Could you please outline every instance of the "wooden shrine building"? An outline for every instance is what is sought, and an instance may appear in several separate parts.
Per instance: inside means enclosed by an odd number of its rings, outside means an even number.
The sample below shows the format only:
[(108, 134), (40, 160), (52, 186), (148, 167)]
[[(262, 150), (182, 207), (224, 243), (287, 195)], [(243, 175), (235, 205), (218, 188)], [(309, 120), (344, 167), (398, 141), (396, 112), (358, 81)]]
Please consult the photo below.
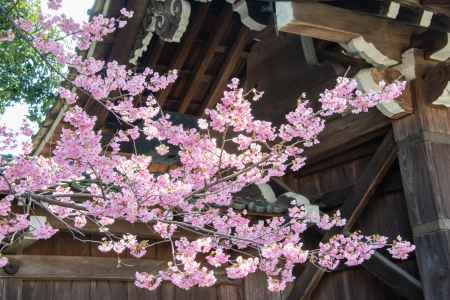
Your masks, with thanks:
[[(286, 299), (290, 300), (369, 299), (416, 299), (439, 300), (450, 299), (450, 66), (450, 1), (446, 0), (344, 0), (340, 1), (272, 0), (97, 0), (91, 14), (118, 15), (121, 8), (126, 7), (136, 13), (127, 26), (102, 42), (92, 46), (85, 56), (116, 61), (140, 69), (148, 66), (160, 72), (178, 68), (180, 76), (176, 83), (157, 95), (160, 105), (183, 125), (194, 126), (196, 118), (219, 101), (229, 79), (238, 76), (248, 89), (254, 87), (267, 92), (254, 109), (257, 117), (279, 123), (284, 114), (294, 108), (299, 95), (305, 91), (313, 100), (325, 88), (333, 85), (337, 76), (345, 74), (355, 77), (363, 90), (375, 89), (380, 80), (390, 81), (401, 78), (408, 81), (407, 90), (399, 100), (359, 115), (346, 115), (330, 120), (319, 145), (308, 150), (308, 165), (300, 171), (272, 181), (269, 187), (276, 197), (275, 202), (264, 199), (246, 199), (232, 205), (248, 208), (255, 215), (278, 214), (280, 194), (293, 192), (303, 196), (310, 205), (328, 213), (338, 208), (349, 221), (344, 231), (362, 230), (365, 234), (378, 233), (392, 237), (400, 235), (415, 242), (417, 250), (408, 261), (393, 261), (383, 251), (361, 266), (326, 273), (310, 264), (298, 268), (295, 283), (281, 295), (266, 291), (263, 275), (255, 274), (242, 281), (222, 280), (213, 288), (184, 291), (167, 284), (151, 293), (133, 287), (133, 269), (116, 268), (116, 258), (100, 254), (94, 246), (74, 241), (69, 233), (63, 231), (48, 241), (26, 240), (11, 252), (20, 267), (14, 272), (0, 271), (0, 300), (54, 299), (73, 300), (198, 299), (243, 300)], [(55, 105), (34, 140), (35, 154), (50, 155), (62, 127), (61, 121), (67, 108), (62, 101)], [(98, 117), (98, 127), (107, 139), (118, 125), (114, 117), (90, 99), (80, 96), (80, 103), (89, 113)], [(168, 257), (166, 248), (161, 246), (141, 260), (128, 259), (128, 263), (151, 268), (163, 264)], [(116, 233), (129, 232), (148, 238), (155, 238), (143, 224), (128, 225), (118, 222), (110, 229)], [(170, 159), (155, 160), (151, 172), (166, 172), (177, 160), (175, 152)], [(314, 245), (324, 238), (320, 232), (310, 232), (307, 238)], [(144, 153), (153, 153), (153, 145), (144, 143), (138, 149)], [(93, 230), (87, 225), (85, 233), (94, 235)]]

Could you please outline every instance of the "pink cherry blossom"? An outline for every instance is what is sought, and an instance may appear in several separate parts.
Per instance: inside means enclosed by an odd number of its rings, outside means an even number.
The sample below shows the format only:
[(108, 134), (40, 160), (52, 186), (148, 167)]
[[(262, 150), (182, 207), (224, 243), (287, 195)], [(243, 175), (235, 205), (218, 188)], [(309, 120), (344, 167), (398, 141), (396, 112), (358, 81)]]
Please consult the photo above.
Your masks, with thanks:
[(135, 275), (135, 285), (138, 287), (146, 289), (151, 291), (157, 289), (160, 285), (162, 281), (163, 280), (159, 277), (155, 277), (155, 276), (145, 272), (136, 272)]
[[(258, 271), (265, 273), (270, 291), (282, 291), (294, 279), (293, 270), (295, 265), (310, 261), (327, 270), (334, 270), (341, 264), (352, 266), (359, 265), (371, 258), (375, 250), (387, 247), (393, 258), (406, 259), (415, 246), (399, 237), (389, 245), (389, 238), (377, 235), (367, 236), (360, 232), (334, 235), (314, 249), (305, 248), (302, 234), (313, 225), (324, 231), (345, 225), (346, 221), (339, 212), (313, 217), (295, 203), (288, 208), (288, 216), (277, 216), (256, 222), (243, 211), (234, 210), (230, 206), (236, 194), (248, 185), (266, 183), (274, 176), (283, 176), (288, 172), (301, 170), (307, 162), (305, 148), (320, 144), (320, 135), (326, 127), (327, 117), (346, 112), (361, 113), (376, 105), (399, 97), (405, 88), (405, 82), (380, 83), (379, 90), (365, 93), (358, 89), (354, 79), (338, 78), (336, 85), (322, 93), (318, 100), (321, 107), (313, 110), (313, 100), (301, 95), (294, 110), (286, 114), (284, 123), (277, 127), (270, 122), (256, 119), (252, 111), (252, 104), (263, 96), (263, 92), (253, 90), (246, 92), (239, 85), (239, 79), (232, 79), (217, 106), (206, 110), (205, 117), (197, 121), (198, 128), (186, 128), (172, 123), (169, 115), (162, 110), (155, 96), (178, 78), (176, 69), (161, 75), (150, 68), (135, 70), (116, 62), (85, 58), (79, 54), (126, 24), (127, 20), (133, 17), (133, 12), (123, 9), (119, 18), (107, 18), (101, 15), (93, 16), (90, 21), (79, 23), (57, 12), (62, 0), (52, 0), (47, 3), (53, 12), (39, 16), (38, 25), (21, 19), (15, 21), (16, 28), (29, 36), (34, 46), (43, 56), (51, 55), (61, 64), (73, 70), (71, 77), (65, 79), (70, 88), (59, 88), (59, 95), (68, 105), (60, 135), (48, 157), (30, 155), (30, 144), (22, 143), (20, 153), (10, 161), (0, 158), (2, 168), (0, 210), (0, 242), (7, 245), (30, 231), (36, 239), (49, 239), (58, 231), (47, 224), (30, 229), (30, 218), (34, 212), (19, 214), (11, 208), (19, 201), (24, 208), (38, 206), (66, 222), (74, 235), (89, 222), (103, 238), (95, 242), (101, 252), (113, 251), (118, 257), (129, 254), (137, 258), (144, 257), (153, 245), (130, 234), (114, 235), (108, 227), (116, 222), (143, 223), (162, 239), (156, 243), (170, 243), (172, 261), (160, 269), (135, 272), (135, 285), (152, 291), (166, 280), (183, 289), (212, 286), (218, 281), (213, 271), (222, 267), (229, 279), (239, 279)], [(135, 145), (140, 138), (159, 144), (154, 149), (158, 155), (167, 155), (171, 149), (177, 153), (177, 166), (164, 174), (153, 174), (148, 171), (154, 158), (136, 153), (123, 155), (123, 146)], [(84, 111), (79, 102), (80, 94), (88, 94), (90, 99), (108, 111), (120, 126), (107, 140), (97, 128), (97, 119)], [(7, 150), (17, 146), (16, 133), (0, 126), (0, 150)], [(75, 43), (79, 52), (68, 51), (61, 40), (49, 38), (49, 33), (56, 28), (66, 34), (68, 39)], [(197, 238), (186, 239), (186, 232), (199, 234)], [(30, 129), (25, 125), (21, 131), (30, 137)], [(7, 259), (0, 255), (0, 265), (7, 263)]]
[(162, 144), (156, 147), (156, 149), (157, 153), (162, 156), (163, 156), (169, 153), (169, 147), (166, 145)]
[(393, 258), (400, 259), (407, 259), (409, 255), (409, 253), (413, 252), (415, 249), (415, 245), (413, 245), (409, 242), (407, 241), (403, 241), (401, 237), (397, 237), (397, 239), (393, 241), (392, 247), (388, 249), (389, 253), (391, 254)]
[(240, 256), (236, 259), (236, 263), (235, 263), (226, 269), (227, 276), (232, 279), (237, 279), (246, 277), (248, 274), (256, 272), (259, 263), (259, 259), (257, 258), (251, 258), (245, 259), (241, 256)]
[(33, 236), (38, 239), (43, 239), (45, 240), (50, 238), (58, 232), (58, 229), (55, 229), (50, 226), (47, 224), (42, 224), (34, 229), (32, 232)]
[(62, 2), (62, 0), (48, 0), (48, 7), (53, 10), (57, 10), (61, 8)]
[(7, 257), (1, 256), (0, 259), (0, 268), (1, 268), (5, 267), (8, 263), (9, 262)]
[(83, 228), (87, 223), (86, 217), (83, 215), (78, 215), (80, 216), (76, 216), (74, 220), (74, 226), (77, 228)]

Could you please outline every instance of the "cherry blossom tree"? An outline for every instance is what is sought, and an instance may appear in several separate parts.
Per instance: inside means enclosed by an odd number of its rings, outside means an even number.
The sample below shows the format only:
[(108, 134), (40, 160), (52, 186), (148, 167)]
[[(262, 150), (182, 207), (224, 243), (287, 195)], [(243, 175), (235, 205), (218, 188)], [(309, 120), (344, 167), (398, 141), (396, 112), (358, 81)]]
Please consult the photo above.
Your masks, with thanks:
[[(402, 94), (405, 82), (380, 83), (381, 91), (365, 93), (358, 90), (356, 82), (348, 78), (338, 78), (336, 86), (320, 95), (321, 108), (315, 112), (306, 96), (299, 98), (296, 109), (286, 115), (286, 122), (277, 128), (269, 122), (255, 119), (250, 106), (263, 95), (255, 90), (244, 92), (236, 78), (232, 80), (218, 105), (213, 109), (207, 110), (205, 119), (198, 119), (198, 129), (188, 129), (172, 124), (168, 115), (159, 106), (154, 94), (176, 81), (176, 70), (161, 75), (148, 68), (141, 71), (133, 71), (117, 63), (88, 58), (66, 50), (60, 40), (49, 39), (48, 34), (55, 26), (82, 51), (124, 25), (134, 13), (122, 8), (120, 18), (93, 17), (89, 22), (78, 24), (69, 17), (57, 13), (62, 0), (50, 0), (51, 15), (41, 14), (38, 28), (24, 19), (8, 20), (15, 39), (22, 39), (31, 45), (46, 64), (49, 55), (72, 70), (73, 80), (65, 79), (69, 88), (60, 88), (59, 95), (71, 106), (64, 119), (66, 123), (51, 157), (32, 156), (30, 143), (22, 143), (20, 153), (11, 160), (1, 159), (0, 241), (2, 251), (30, 231), (36, 239), (49, 239), (59, 231), (46, 223), (31, 228), (30, 219), (37, 207), (45, 210), (63, 223), (76, 239), (84, 241), (83, 228), (88, 222), (96, 225), (103, 238), (89, 241), (97, 244), (101, 252), (128, 253), (140, 259), (157, 244), (169, 243), (172, 250), (172, 259), (161, 271), (137, 270), (135, 285), (150, 290), (158, 288), (163, 281), (168, 281), (185, 290), (195, 286), (206, 287), (216, 284), (216, 270), (224, 269), (227, 277), (237, 279), (262, 270), (266, 275), (270, 291), (281, 291), (294, 279), (292, 267), (309, 261), (326, 270), (334, 270), (341, 263), (351, 266), (358, 265), (369, 259), (376, 249), (387, 248), (394, 258), (406, 259), (415, 246), (399, 238), (389, 241), (387, 237), (376, 235), (366, 236), (359, 232), (335, 235), (315, 249), (306, 249), (303, 245), (303, 234), (308, 227), (315, 226), (323, 230), (344, 226), (346, 221), (338, 212), (312, 220), (301, 206), (292, 205), (287, 215), (258, 220), (250, 218), (245, 211), (237, 211), (229, 207), (233, 194), (252, 184), (267, 183), (273, 176), (282, 176), (290, 170), (297, 172), (305, 165), (304, 149), (319, 144), (319, 134), (325, 129), (327, 117), (345, 112), (362, 113), (381, 102), (391, 101)], [(120, 145), (141, 138), (160, 141), (156, 151), (165, 156), (171, 147), (178, 149), (179, 165), (167, 173), (159, 175), (148, 172), (153, 157), (136, 154), (126, 157), (120, 153)], [(96, 118), (87, 114), (77, 103), (78, 95), (85, 93), (113, 114), (122, 127), (106, 144), (101, 142), (102, 134), (94, 129)], [(144, 223), (161, 237), (154, 244), (130, 234), (118, 236), (109, 230), (109, 226), (118, 220)], [(17, 147), (14, 132), (0, 127), (1, 151)], [(144, 105), (137, 106), (135, 97), (147, 94)], [(0, 268), (8, 263), (8, 256), (0, 256)], [(31, 137), (31, 131), (24, 125), (22, 133)], [(74, 184), (81, 182), (84, 188), (74, 189)]]

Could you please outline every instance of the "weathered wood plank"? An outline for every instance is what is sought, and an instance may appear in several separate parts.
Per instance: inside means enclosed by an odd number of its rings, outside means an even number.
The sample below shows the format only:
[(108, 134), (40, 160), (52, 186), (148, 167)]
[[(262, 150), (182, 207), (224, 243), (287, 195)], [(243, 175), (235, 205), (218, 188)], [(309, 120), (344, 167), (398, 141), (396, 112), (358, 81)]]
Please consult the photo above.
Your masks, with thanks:
[(22, 300), (22, 293), (23, 281), (19, 279), (11, 279), (3, 278), (5, 279), (1, 279), (2, 284), (0, 286), (0, 295), (2, 300)]
[(362, 265), (362, 267), (387, 285), (398, 294), (408, 299), (423, 299), (423, 293), (420, 281), (392, 262), (387, 258), (378, 252), (376, 252), (373, 257)]
[(137, 266), (135, 267), (117, 267), (117, 259), (111, 258), (92, 257), (70, 256), (48, 256), (26, 255), (14, 255), (9, 257), (13, 260), (17, 261), (20, 267), (18, 273), (12, 276), (0, 271), (0, 278), (12, 278), (32, 280), (32, 279), (47, 280), (111, 280), (130, 281), (134, 280), (134, 274), (136, 269), (143, 270), (151, 270), (164, 267), (167, 263), (162, 261), (143, 259), (121, 259), (125, 265)]
[(101, 280), (95, 282), (95, 289), (91, 290), (91, 294), (92, 296), (91, 300), (99, 300), (112, 299), (112, 294), (110, 286), (110, 282)]
[(236, 286), (228, 285), (221, 285), (217, 287), (217, 290), (218, 300), (239, 300), (243, 299), (241, 297), (240, 288)]
[(72, 290), (71, 292), (72, 300), (84, 300), (89, 299), (90, 295), (91, 283), (88, 281), (73, 281), (72, 284)]
[(244, 285), (244, 292), (246, 300), (281, 300), (281, 293), (273, 293), (267, 290), (266, 276), (262, 273), (258, 272), (258, 273), (251, 274), (245, 278)]
[(59, 299), (68, 300), (79, 300), (77, 299), (72, 299), (72, 281), (54, 281), (53, 284), (53, 291), (52, 295), (53, 297), (49, 299), (56, 300), (61, 300)]
[(122, 300), (127, 299), (128, 295), (128, 291), (127, 286), (128, 282), (114, 281), (109, 282), (109, 283), (111, 294), (111, 300)]
[[(300, 38), (297, 36), (281, 32), (277, 35), (269, 30), (269, 28), (258, 37), (258, 41), (252, 47), (246, 62), (246, 80), (245, 89), (249, 90), (256, 87), (259, 90), (264, 91), (264, 95), (253, 107), (253, 112), (256, 118), (272, 122), (276, 125), (280, 125), (285, 121), (284, 116), (291, 111), (295, 109), (298, 100), (302, 93), (305, 93), (309, 99), (314, 99), (326, 88), (331, 88), (336, 81), (337, 73), (335, 68), (330, 64), (325, 63), (320, 65), (310, 66), (307, 65), (302, 51)], [(317, 103), (312, 101), (313, 105)]]
[[(182, 40), (174, 59), (170, 64), (168, 68), (170, 70), (181, 70), (187, 59), (190, 53), (196, 39), (202, 27), (203, 23), (206, 18), (208, 10), (208, 5), (204, 4), (200, 6), (195, 15), (192, 19), (192, 24), (189, 25), (187, 31), (183, 36)], [(172, 91), (173, 85), (170, 85), (164, 90), (159, 93), (157, 98), (160, 105), (163, 106), (166, 102), (168, 97)]]
[(35, 281), (33, 280), (29, 281), (27, 280), (23, 282), (23, 298), (21, 299), (52, 299), (52, 282), (46, 281)]
[(341, 209), (342, 215), (348, 218), (344, 230), (352, 230), (353, 227), (357, 219), (365, 207), (377, 188), (385, 177), (397, 156), (397, 148), (392, 131), (389, 131), (378, 148), (359, 180), (355, 186), (350, 200), (345, 202)]
[(162, 299), (173, 300), (177, 300), (179, 299), (175, 298), (175, 287), (171, 284), (165, 283), (164, 282), (160, 288), (161, 290), (161, 297)]

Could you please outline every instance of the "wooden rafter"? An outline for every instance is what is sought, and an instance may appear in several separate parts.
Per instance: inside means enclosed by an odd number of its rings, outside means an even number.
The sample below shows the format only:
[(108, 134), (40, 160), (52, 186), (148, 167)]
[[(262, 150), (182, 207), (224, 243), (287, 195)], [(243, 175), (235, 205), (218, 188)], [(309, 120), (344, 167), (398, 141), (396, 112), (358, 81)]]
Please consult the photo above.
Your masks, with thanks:
[(224, 36), (228, 29), (228, 26), (231, 24), (233, 12), (228, 6), (227, 8), (223, 10), (219, 18), (219, 22), (216, 23), (221, 25), (217, 26), (217, 30), (212, 34), (210, 42), (208, 44), (208, 48), (202, 60), (196, 68), (194, 77), (191, 82), (190, 86), (178, 110), (181, 113), (185, 113), (193, 99), (200, 85), (202, 78), (211, 62), (216, 52), (216, 47), (219, 46)]
[[(50, 256), (28, 255), (9, 255), (11, 262), (19, 265), (18, 273), (14, 274), (14, 278), (26, 279), (30, 280), (34, 279), (45, 280), (117, 280), (130, 281), (134, 280), (134, 275), (135, 269), (126, 267), (117, 268), (117, 258), (92, 257), (74, 256)], [(166, 263), (162, 260), (138, 259), (129, 259), (123, 258), (122, 261), (125, 265), (139, 265), (140, 268), (145, 268), (150, 270), (154, 268), (163, 268)], [(2, 271), (0, 271), (0, 278), (11, 278), (11, 275), (7, 275)]]
[(212, 87), (211, 91), (207, 97), (207, 101), (204, 106), (206, 108), (212, 108), (219, 101), (221, 96), (229, 81), (232, 74), (235, 69), (237, 64), (241, 58), (241, 55), (244, 49), (248, 42), (250, 34), (250, 30), (246, 27), (241, 27), (241, 29), (236, 40), (231, 48), (230, 52), (225, 60), (217, 78)]
[(151, 66), (149, 67), (154, 68), (158, 63), (160, 57), (162, 53), (162, 51), (164, 47), (165, 42), (161, 39), (159, 37), (155, 37), (156, 41), (153, 44), (150, 50), (150, 57), (146, 65)]
[[(352, 196), (345, 202), (341, 208), (341, 212), (343, 217), (347, 218), (347, 224), (340, 232), (350, 232), (353, 228), (357, 219), (380, 184), (395, 160), (397, 151), (396, 144), (393, 138), (392, 129), (385, 137), (354, 188), (352, 192)], [(420, 285), (417, 280), (378, 253), (373, 261), (363, 265), (366, 270), (374, 274), (401, 295), (411, 299), (422, 299), (422, 295)], [(296, 279), (293, 289), (287, 300), (308, 299), (320, 282), (323, 276), (326, 272), (322, 269), (318, 268), (311, 263), (308, 263), (305, 268), (301, 276)], [(329, 233), (321, 240), (325, 243), (333, 234)]]
[[(144, 258), (140, 259), (126, 258), (121, 258), (122, 267), (118, 267), (118, 259), (114, 257), (65, 256), (17, 255), (10, 255), (9, 258), (12, 263), (17, 265), (18, 269), (16, 274), (7, 274), (0, 269), (0, 278), (11, 278), (27, 280), (71, 280), (75, 281), (90, 280), (129, 281), (134, 281), (136, 268), (143, 270), (156, 270), (165, 268), (167, 265), (167, 261), (160, 259), (150, 259)], [(226, 278), (222, 272), (218, 272), (218, 284), (239, 284), (240, 280), (230, 280)]]
[[(185, 34), (179, 47), (174, 59), (168, 67), (169, 71), (174, 69), (179, 70), (183, 67), (194, 44), (194, 42), (200, 31), (207, 15), (208, 9), (208, 5), (202, 5), (198, 10), (196, 14), (193, 18), (193, 22), (188, 28), (188, 30)], [(162, 107), (167, 100), (172, 90), (173, 86), (174, 85), (170, 85), (158, 95), (158, 101)]]
[(415, 33), (422, 33), (424, 29), (407, 24), (398, 22), (392, 19), (363, 14), (346, 9), (324, 4), (311, 2), (277, 2), (277, 20), (279, 30), (292, 33), (344, 44), (352, 43), (350, 48), (358, 48), (354, 51), (362, 51), (361, 56), (373, 63), (384, 65), (391, 65), (400, 60), (402, 52), (406, 50), (410, 45), (411, 36)]

